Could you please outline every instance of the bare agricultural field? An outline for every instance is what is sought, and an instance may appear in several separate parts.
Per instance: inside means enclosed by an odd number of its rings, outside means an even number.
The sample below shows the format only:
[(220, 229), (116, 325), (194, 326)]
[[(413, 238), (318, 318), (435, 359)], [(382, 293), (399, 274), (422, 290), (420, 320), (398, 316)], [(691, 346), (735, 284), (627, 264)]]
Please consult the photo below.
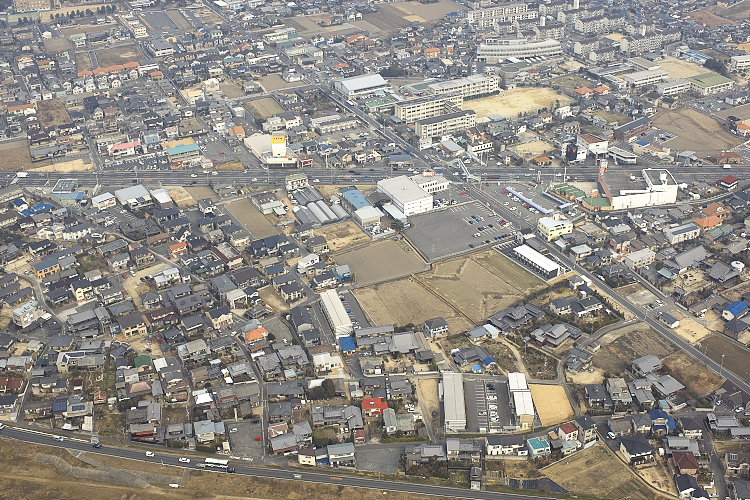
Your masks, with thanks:
[(440, 0), (436, 3), (426, 5), (416, 1), (398, 2), (390, 5), (408, 15), (416, 15), (425, 18), (429, 21), (433, 21), (438, 20), (451, 13), (459, 11), (465, 11), (466, 7), (449, 0)]
[(673, 57), (669, 57), (659, 62), (663, 70), (667, 71), (671, 79), (681, 78), (685, 78), (707, 73), (707, 69), (699, 64), (681, 60)]
[(376, 283), (409, 275), (426, 270), (426, 264), (415, 250), (406, 244), (400, 244), (391, 240), (380, 241), (365, 247), (338, 254), (335, 260), (340, 264), (349, 264), (355, 282), (361, 285)]
[(542, 87), (518, 87), (504, 91), (502, 94), (473, 100), (464, 103), (464, 109), (470, 109), (475, 111), (478, 117), (485, 117), (493, 115), (500, 115), (506, 118), (515, 118), (524, 113), (535, 113), (540, 109), (556, 107), (556, 103), (563, 105), (573, 102), (570, 98), (550, 88)]
[(534, 404), (543, 426), (547, 427), (565, 422), (574, 416), (573, 410), (563, 387), (559, 385), (532, 384), (528, 385), (531, 391)]
[(354, 222), (350, 220), (345, 222), (323, 226), (314, 230), (315, 234), (325, 237), (331, 252), (335, 252), (341, 250), (370, 241), (369, 236)]
[(594, 354), (593, 365), (611, 374), (619, 374), (623, 372), (630, 361), (646, 354), (653, 354), (661, 358), (673, 353), (678, 349), (671, 343), (660, 336), (644, 323), (636, 322), (606, 333), (600, 340), (601, 347), (598, 352)]
[(64, 105), (58, 99), (50, 99), (46, 100), (42, 100), (37, 103), (37, 116), (40, 122), (44, 123), (46, 127), (56, 127), (70, 123), (70, 117)]
[(81, 52), (75, 54), (75, 59), (76, 67), (79, 71), (92, 70), (93, 66), (90, 56), (88, 52)]
[(747, 0), (743, 0), (723, 9), (719, 8), (716, 9), (715, 13), (724, 18), (739, 21), (746, 20), (750, 14), (750, 1)]
[(545, 475), (570, 491), (612, 500), (622, 499), (637, 500), (665, 500), (669, 497), (657, 494), (646, 487), (633, 471), (610, 452), (606, 450), (602, 444), (598, 444), (548, 466), (542, 470)]
[(717, 115), (725, 119), (732, 115), (737, 117), (743, 120), (750, 118), (750, 103), (742, 105), (716, 112)]
[(253, 236), (255, 238), (262, 238), (278, 234), (277, 230), (255, 206), (249, 198), (244, 198), (227, 204), (226, 207)]
[(732, 20), (721, 17), (717, 15), (706, 10), (700, 10), (692, 13), (688, 15), (688, 18), (694, 20), (698, 24), (706, 26), (714, 26), (729, 25), (734, 24)]
[(448, 323), (450, 333), (457, 333), (465, 331), (473, 325), (464, 317), (413, 279), (404, 279), (378, 285), (357, 289), (354, 292), (358, 302), (376, 324), (388, 324), (405, 325), (410, 323), (418, 325), (429, 319), (441, 316), (445, 318)]
[(264, 120), (284, 110), (278, 102), (273, 97), (266, 97), (250, 101), (245, 104), (246, 109), (252, 114), (257, 114)]
[(417, 277), (427, 286), (474, 321), (480, 322), (490, 315), (517, 302), (529, 292), (546, 286), (542, 281), (495, 250), (488, 250), (484, 252), (442, 262), (434, 266), (433, 270)]
[(723, 378), (699, 363), (685, 352), (679, 351), (666, 357), (662, 361), (672, 375), (684, 385), (691, 392), (697, 397), (701, 397), (720, 387), (725, 381)]
[[(680, 150), (695, 150), (699, 157), (704, 158), (723, 150), (731, 149), (744, 141), (723, 129), (716, 120), (697, 111), (690, 109), (684, 108), (679, 110), (662, 110), (653, 117), (654, 125), (658, 128), (677, 135), (677, 137), (666, 142), (669, 147)], [(696, 148), (695, 137), (701, 137), (701, 148)]]
[(725, 368), (733, 372), (740, 377), (747, 379), (750, 377), (750, 351), (748, 348), (741, 346), (720, 334), (714, 334), (701, 341), (701, 345), (707, 356), (717, 362), (722, 363)]
[(102, 49), (96, 51), (96, 57), (100, 68), (128, 62), (142, 60), (144, 57), (143, 53), (136, 44), (120, 46), (114, 48)]
[(239, 161), (229, 161), (221, 163), (215, 165), (216, 170), (223, 171), (241, 171), (245, 169), (244, 165)]
[(30, 153), (29, 146), (26, 140), (22, 139), (23, 140), (13, 141), (3, 145), (1, 149), (3, 156), (11, 160), (9, 161), (0, 162), (0, 171), (23, 171), (32, 169), (32, 168), (51, 164), (51, 161), (40, 162), (32, 163)]

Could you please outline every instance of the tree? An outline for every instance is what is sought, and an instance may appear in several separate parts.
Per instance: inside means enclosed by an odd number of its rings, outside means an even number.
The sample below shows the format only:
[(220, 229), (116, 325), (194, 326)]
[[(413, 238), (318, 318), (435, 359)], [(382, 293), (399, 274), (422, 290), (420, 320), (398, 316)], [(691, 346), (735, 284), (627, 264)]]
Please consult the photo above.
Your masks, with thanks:
[(726, 76), (728, 73), (726, 66), (723, 62), (717, 59), (712, 58), (705, 61), (703, 66), (724, 76)]
[(392, 229), (398, 232), (402, 231), (404, 229), (404, 225), (402, 221), (398, 220), (393, 220), (390, 225)]
[(402, 77), (407, 75), (409, 73), (405, 69), (401, 68), (398, 64), (391, 64), (389, 67), (379, 72), (384, 78), (393, 77)]

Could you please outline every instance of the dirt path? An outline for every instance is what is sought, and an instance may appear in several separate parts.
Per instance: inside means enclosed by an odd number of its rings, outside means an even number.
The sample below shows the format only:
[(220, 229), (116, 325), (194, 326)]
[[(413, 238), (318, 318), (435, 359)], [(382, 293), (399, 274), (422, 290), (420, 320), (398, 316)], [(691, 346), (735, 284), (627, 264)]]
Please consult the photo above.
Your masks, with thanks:
[(509, 349), (515, 358), (517, 366), (520, 371), (526, 375), (527, 379), (530, 379), (529, 373), (526, 367), (520, 352), (516, 346), (512, 343), (503, 338), (499, 338), (499, 341)]

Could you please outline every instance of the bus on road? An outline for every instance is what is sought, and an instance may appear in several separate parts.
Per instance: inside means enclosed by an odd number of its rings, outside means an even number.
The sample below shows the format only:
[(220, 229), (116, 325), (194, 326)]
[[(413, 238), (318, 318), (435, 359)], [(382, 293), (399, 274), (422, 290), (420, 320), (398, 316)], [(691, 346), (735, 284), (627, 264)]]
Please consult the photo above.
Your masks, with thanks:
[(229, 473), (235, 473), (235, 468), (228, 465), (229, 461), (225, 459), (206, 458), (204, 462), (196, 465), (199, 468), (212, 468), (217, 469), (224, 470)]

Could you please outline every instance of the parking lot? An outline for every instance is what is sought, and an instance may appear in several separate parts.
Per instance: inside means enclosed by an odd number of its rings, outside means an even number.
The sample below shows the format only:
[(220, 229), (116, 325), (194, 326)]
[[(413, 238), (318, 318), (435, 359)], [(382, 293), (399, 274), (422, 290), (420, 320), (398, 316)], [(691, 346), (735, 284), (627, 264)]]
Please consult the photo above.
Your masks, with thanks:
[(476, 201), (451, 206), (442, 210), (416, 216), (411, 218), (412, 226), (405, 231), (405, 235), (428, 261), (433, 261), (488, 246), (501, 240), (507, 235), (512, 233), (513, 229), (507, 221)]
[(466, 381), (465, 386), (465, 394), (467, 422), (467, 431), (472, 432), (499, 432), (504, 426), (511, 423), (511, 417), (508, 402), (503, 396), (507, 394), (507, 387), (505, 383), (498, 382), (488, 383), (480, 381)]
[(257, 441), (255, 437), (263, 435), (262, 429), (262, 425), (259, 420), (254, 419), (235, 422), (227, 421), (226, 426), (229, 433), (229, 438), (232, 455), (245, 458), (259, 458), (264, 456), (264, 440)]
[(540, 211), (525, 202), (508, 191), (505, 187), (510, 187), (517, 192), (532, 200), (533, 202), (546, 209), (553, 210), (556, 208), (556, 203), (545, 195), (543, 186), (533, 186), (528, 183), (511, 182), (485, 188), (485, 190), (498, 199), (500, 203), (516, 217), (522, 219), (528, 223), (535, 226), (539, 217), (545, 216)]
[(393, 474), (397, 472), (400, 464), (400, 457), (402, 456), (407, 445), (396, 443), (386, 446), (365, 446), (357, 448), (357, 469), (367, 471), (388, 474)]

